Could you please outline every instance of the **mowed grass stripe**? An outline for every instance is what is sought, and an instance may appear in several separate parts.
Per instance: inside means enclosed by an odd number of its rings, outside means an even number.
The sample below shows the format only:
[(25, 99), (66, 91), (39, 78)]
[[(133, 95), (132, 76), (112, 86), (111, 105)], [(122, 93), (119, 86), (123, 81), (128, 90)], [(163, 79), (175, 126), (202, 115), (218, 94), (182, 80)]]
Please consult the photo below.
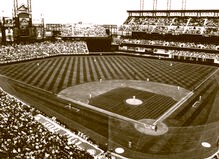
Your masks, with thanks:
[(48, 90), (52, 90), (52, 92), (56, 93), (57, 89), (58, 82), (60, 78), (59, 79), (60, 74), (62, 74), (64, 70), (63, 69), (63, 68), (66, 63), (65, 58), (62, 57), (60, 63), (61, 64), (57, 67), (57, 71), (55, 68), (55, 71), (53, 75), (55, 76), (53, 76), (53, 80), (51, 80), (51, 82), (48, 88)]
[[(162, 82), (164, 83), (163, 81), (165, 81), (165, 83), (172, 84), (179, 85), (179, 84), (176, 79), (177, 78), (173, 78), (173, 75), (169, 76), (171, 75), (167, 75), (171, 72), (170, 70), (172, 66), (168, 65), (165, 65), (162, 61), (162, 63), (155, 65), (156, 66), (155, 69), (156, 70), (154, 74), (155, 74), (158, 79), (158, 82)], [(161, 67), (158, 67), (159, 66)]]
[(89, 60), (91, 68), (93, 75), (92, 73), (94, 80), (94, 81), (99, 80), (100, 76), (99, 72), (95, 69), (94, 62), (94, 58), (92, 57), (90, 58), (89, 59)]
[(119, 60), (119, 62), (123, 68), (124, 71), (126, 72), (128, 79), (135, 79), (135, 74), (131, 69), (130, 65), (126, 65), (124, 62), (127, 60), (128, 60), (130, 59), (126, 57), (124, 58), (117, 59)]
[(24, 67), (26, 67), (22, 69), (21, 74), (21, 75), (16, 78), (17, 80), (21, 81), (26, 78), (23, 77), (25, 77), (27, 73), (31, 73), (32, 72), (32, 68), (37, 66), (34, 66), (37, 64), (34, 63), (27, 63), (22, 66)]
[(31, 83), (36, 76), (46, 67), (48, 67), (49, 63), (43, 63), (45, 64), (41, 64), (38, 68), (34, 69), (32, 74), (29, 75), (31, 76), (28, 76), (25, 80), (26, 83)]
[(7, 76), (12, 77), (16, 76), (18, 72), (19, 74), (20, 71), (18, 70), (21, 70), (25, 67), (23, 66), (22, 68), (16, 67), (17, 65), (8, 67), (4, 68), (4, 66), (1, 71), (1, 74), (3, 74)]
[[(166, 79), (162, 79), (167, 83), (170, 84), (179, 85), (186, 88), (190, 88), (192, 82), (189, 81), (194, 78), (196, 79), (196, 82), (198, 77), (199, 79), (200, 75), (198, 75), (199, 70), (194, 71), (199, 68), (197, 66), (193, 69), (192, 70), (191, 65), (179, 65), (179, 66), (174, 63), (174, 65), (172, 66), (164, 65), (160, 65), (162, 68), (163, 72), (165, 72), (166, 76), (165, 75)], [(160, 64), (159, 63), (155, 63), (158, 65)], [(167, 68), (170, 67), (169, 69)], [(172, 70), (174, 71), (169, 71)], [(203, 74), (202, 72), (201, 74)], [(172, 69), (173, 68), (175, 69)], [(162, 76), (162, 73), (161, 74)], [(169, 80), (170, 79), (172, 80)]]
[(84, 63), (83, 67), (86, 68), (84, 70), (84, 74), (86, 77), (87, 82), (88, 82), (92, 81), (90, 73), (90, 70), (88, 61), (88, 57), (86, 57), (85, 59), (84, 57), (84, 61), (83, 65)]
[(143, 66), (142, 64), (142, 60), (140, 59), (135, 59), (134, 57), (132, 64), (130, 65), (134, 65), (133, 66), (137, 71), (140, 76), (140, 79), (143, 80), (147, 80), (148, 77), (149, 79), (151, 72), (147, 67), (148, 66)]
[[(33, 67), (37, 67), (37, 66), (35, 66), (36, 64), (35, 65), (28, 66), (25, 63), (24, 65), (21, 65), (21, 67), (20, 67), (22, 69), (18, 70), (20, 73), (17, 74), (17, 76), (15, 77), (17, 80), (21, 80), (25, 74), (28, 72), (28, 69), (30, 69), (30, 67), (31, 67), (31, 70)], [(32, 66), (32, 67), (31, 66)]]
[[(111, 68), (115, 71), (112, 71), (116, 74), (115, 75), (114, 74), (115, 78), (120, 79), (122, 78), (122, 71), (120, 69), (119, 70), (115, 64), (115, 60), (114, 62), (113, 57), (109, 57), (109, 63), (111, 66)], [(118, 56), (118, 58), (119, 58), (119, 57)]]
[(174, 68), (174, 65), (173, 67), (175, 71), (175, 74), (171, 74), (169, 75), (173, 77), (172, 78), (176, 79), (176, 80), (179, 84), (177, 85), (179, 85), (186, 88), (190, 89), (192, 85), (193, 85), (191, 81), (194, 79), (196, 82), (193, 83), (195, 84), (197, 81), (197, 77), (199, 78), (200, 75), (198, 75), (198, 73), (196, 77), (196, 71), (197, 72), (201, 73), (199, 72), (200, 70), (198, 69), (197, 71), (196, 68), (192, 69), (191, 67), (185, 66), (183, 64), (183, 68), (180, 64), (180, 66)]
[(102, 62), (104, 61), (106, 61), (104, 60), (108, 57), (104, 58), (101, 56), (99, 58), (99, 63), (102, 71), (105, 77), (105, 79), (112, 79), (112, 77), (110, 73), (108, 72), (111, 70), (108, 69), (106, 64)]
[[(53, 63), (54, 61), (48, 61), (47, 60), (48, 65), (44, 66), (43, 70), (38, 74), (37, 75), (33, 81), (30, 83), (33, 84), (35, 86), (41, 87), (39, 86), (43, 85), (43, 82), (45, 82), (46, 75), (49, 73), (51, 67), (52, 69), (55, 65)], [(56, 61), (55, 59), (55, 63)]]
[(84, 83), (87, 82), (88, 82), (87, 74), (87, 70), (85, 64), (85, 59), (88, 59), (86, 57), (84, 58), (82, 58), (82, 62), (83, 72), (84, 79)]
[(100, 55), (98, 58), (98, 65), (99, 65), (101, 70), (103, 73), (104, 79), (111, 79), (111, 77), (108, 70), (107, 71), (105, 64), (104, 66), (103, 61), (106, 59), (103, 59)]
[(142, 66), (142, 61), (134, 58), (132, 64), (137, 71), (138, 69), (138, 74), (142, 75), (141, 76), (141, 80), (145, 80), (150, 77), (151, 72), (150, 71), (147, 67), (148, 66)]
[(12, 68), (9, 72), (9, 74), (10, 72), (9, 77), (15, 78), (16, 79), (22, 75), (22, 71), (25, 67), (23, 63), (23, 65), (19, 67), (18, 68), (16, 64), (14, 67), (15, 68)]
[(80, 84), (80, 79), (81, 69), (84, 69), (80, 67), (80, 62), (81, 64), (80, 59), (81, 58), (77, 57), (77, 61), (78, 61), (77, 65), (76, 74), (76, 82), (75, 80), (76, 84)]
[(107, 57), (100, 57), (104, 60), (102, 60), (103, 64), (107, 70), (109, 74), (109, 75), (111, 78), (112, 79), (116, 78), (115, 77), (115, 73), (111, 66), (110, 65), (111, 62), (109, 62), (109, 58)]
[(124, 59), (124, 64), (128, 66), (129, 66), (130, 70), (135, 74), (134, 78), (138, 80), (144, 80), (145, 79), (145, 75), (143, 74), (144, 72), (144, 70), (141, 74), (141, 69), (138, 68), (140, 67), (135, 67), (137, 66), (133, 64), (136, 62), (135, 58), (129, 58), (125, 60)]
[(94, 71), (92, 68), (91, 63), (91, 57), (87, 57), (87, 59), (89, 71), (88, 73), (90, 76), (91, 81), (94, 81), (95, 79), (94, 74), (95, 76)]
[(164, 98), (163, 102), (165, 102), (165, 105), (161, 104), (159, 105), (163, 106), (158, 109), (155, 109), (154, 113), (153, 111), (153, 116), (155, 116), (157, 118), (162, 115), (165, 111), (168, 111), (166, 110), (173, 106), (175, 102), (170, 99), (166, 99)]
[(39, 84), (39, 87), (45, 89), (46, 89), (47, 82), (48, 82), (53, 72), (57, 66), (61, 59), (60, 58), (58, 59), (53, 59), (51, 63), (47, 68), (48, 69), (47, 72), (43, 77)]
[(1, 69), (1, 74), (5, 74), (7, 76), (12, 77), (13, 76), (13, 72), (19, 68), (17, 66), (20, 64), (14, 64), (16, 65), (3, 66)]
[(70, 87), (68, 86), (72, 86), (72, 80), (74, 68), (75, 62), (76, 57), (75, 59), (75, 57), (71, 57), (70, 71), (69, 74), (67, 86)]
[[(31, 62), (27, 63), (30, 65), (27, 67), (28, 70), (24, 72), (24, 74), (20, 80), (26, 82), (27, 80), (27, 78), (29, 78), (37, 68), (38, 70), (39, 68), (40, 67), (35, 64), (37, 63), (29, 63)], [(46, 65), (46, 62), (44, 61), (40, 64), (42, 65)]]
[(120, 78), (124, 79), (128, 79), (130, 77), (126, 71), (125, 71), (123, 66), (121, 66), (121, 61), (119, 59), (121, 58), (119, 57), (120, 58), (116, 57), (112, 57), (112, 61), (113, 61), (115, 67), (114, 68), (120, 71), (121, 75)]
[[(21, 74), (21, 72), (24, 68), (26, 66), (22, 66), (26, 64), (24, 64), (21, 66), (17, 65), (13, 65), (8, 68), (5, 69), (7, 70), (3, 69), (6, 71), (3, 71), (4, 74), (9, 77), (16, 78), (18, 77), (16, 77), (20, 72)], [(20, 67), (17, 67), (18, 66)]]
[(154, 70), (153, 69), (148, 63), (144, 63), (144, 61), (139, 59), (137, 59), (141, 61), (136, 61), (136, 64), (143, 75), (145, 75), (145, 81), (147, 78), (151, 81), (155, 81), (154, 78), (155, 80), (155, 76), (152, 74), (154, 74)]
[(59, 74), (58, 73), (57, 78), (54, 84), (54, 86), (53, 91), (56, 92), (57, 92), (61, 89), (64, 79), (67, 69), (69, 63), (69, 59), (66, 57), (62, 58), (64, 59), (64, 63), (61, 68)]
[(72, 57), (68, 57), (69, 61), (68, 62), (68, 66), (66, 70), (66, 74), (64, 76), (64, 80), (62, 85), (62, 89), (69, 87), (68, 86), (69, 79), (72, 67), (73, 63), (73, 58)]
[[(166, 100), (168, 99), (162, 96), (157, 95), (153, 95), (151, 98), (140, 106), (135, 109), (131, 110), (126, 113), (126, 115), (132, 118), (137, 120), (146, 118), (150, 118), (154, 119), (158, 117), (158, 116), (162, 114), (163, 106), (165, 109), (166, 105)], [(158, 113), (153, 113), (156, 112)], [(156, 104), (156, 108), (155, 106)], [(152, 109), (149, 109), (150, 108)]]
[(39, 81), (43, 80), (43, 79), (49, 70), (49, 69), (52, 65), (52, 62), (51, 61), (47, 61), (48, 63), (49, 64), (42, 68), (44, 69), (40, 70), (42, 71), (38, 73), (35, 77), (31, 83), (32, 85), (37, 86), (38, 84), (38, 86), (42, 83)]
[[(152, 96), (145, 100), (143, 100), (143, 104), (137, 107), (126, 112), (126, 116), (131, 117), (129, 118), (134, 118), (138, 119), (138, 120), (142, 118), (140, 114), (145, 114), (143, 115), (147, 118), (153, 118), (152, 114), (151, 116), (149, 112), (151, 111), (149, 110), (156, 109), (154, 106), (154, 101), (158, 100), (157, 99), (157, 96), (156, 95), (152, 95)], [(151, 104), (152, 102), (153, 106), (151, 108)]]
[(125, 77), (125, 79), (134, 79), (133, 72), (130, 72), (129, 68), (127, 67), (129, 66), (126, 66), (122, 63), (124, 63), (124, 58), (127, 58), (125, 57), (123, 58), (121, 58), (115, 59), (118, 61), (116, 63), (118, 66), (122, 71)]
[(11, 74), (9, 73), (13, 72), (11, 70), (15, 67), (9, 66), (2, 66), (4, 67), (0, 67), (0, 72), (3, 76), (3, 74), (7, 76)]
[(53, 91), (58, 92), (63, 89), (65, 79), (68, 69), (71, 59), (66, 57), (65, 60), (65, 62), (62, 70), (64, 71), (61, 71), (57, 80), (56, 81), (55, 86), (54, 84), (55, 90)]
[(53, 89), (54, 83), (55, 83), (60, 70), (61, 69), (64, 62), (64, 59), (63, 58), (59, 58), (58, 66), (57, 64), (55, 67), (55, 68), (52, 72), (51, 77), (50, 75), (49, 79), (46, 84), (45, 87), (46, 90), (53, 91)]
[(107, 78), (105, 77), (101, 67), (99, 63), (99, 57), (95, 57), (96, 60), (94, 62), (94, 66), (97, 71), (99, 74), (98, 78), (99, 77), (98, 79), (103, 79)]
[[(84, 64), (84, 57), (79, 57), (80, 64), (80, 68), (79, 71), (80, 69), (79, 76), (79, 80), (80, 78), (79, 83), (85, 83), (83, 82), (87, 80), (84, 80), (87, 78), (85, 72), (84, 73), (85, 69), (83, 62)], [(85, 56), (85, 58), (86, 58), (86, 57)]]
[(77, 73), (78, 69), (78, 65), (79, 61), (78, 63), (78, 57), (75, 57), (74, 69), (72, 73), (73, 73), (72, 80), (71, 78), (72, 82), (72, 85), (75, 85), (76, 83)]

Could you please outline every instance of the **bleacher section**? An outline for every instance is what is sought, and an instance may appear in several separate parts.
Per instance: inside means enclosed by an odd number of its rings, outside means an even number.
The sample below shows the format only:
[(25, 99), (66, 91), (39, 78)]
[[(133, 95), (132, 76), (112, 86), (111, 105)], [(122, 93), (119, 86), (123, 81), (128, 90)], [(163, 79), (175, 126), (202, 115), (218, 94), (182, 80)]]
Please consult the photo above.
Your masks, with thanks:
[[(177, 42), (173, 41), (157, 40), (134, 39), (129, 39), (124, 37), (120, 39), (120, 43), (119, 50), (124, 51), (129, 51), (143, 54), (149, 54), (154, 57), (159, 55), (161, 56), (165, 56), (169, 58), (172, 58), (176, 60), (183, 60), (188, 59), (191, 61), (202, 61), (204, 62), (210, 60), (214, 63), (218, 63), (219, 60), (218, 45), (212, 44), (204, 44), (188, 42)], [(211, 50), (211, 53), (206, 52)], [(180, 50), (180, 49), (184, 49), (185, 50)]]
[(82, 41), (65, 41), (51, 42), (45, 41), (45, 42), (29, 44), (24, 45), (20, 44), (10, 45), (6, 46), (2, 46), (2, 48), (0, 48), (0, 64), (15, 62), (40, 58), (50, 57), (51, 56), (64, 55), (85, 54), (89, 54), (88, 48), (86, 42)]
[(161, 10), (155, 11), (128, 11), (129, 15), (123, 25), (118, 28), (118, 33), (121, 37), (117, 42), (119, 45), (119, 50), (125, 52), (135, 53), (140, 55), (153, 57), (158, 58), (167, 58), (182, 61), (194, 63), (219, 64), (219, 50), (218, 52), (219, 45), (218, 41), (219, 35), (219, 29), (218, 31), (219, 21), (217, 15), (219, 14), (219, 10), (194, 10), (180, 11), (174, 10), (169, 11)]
[(122, 26), (119, 29), (119, 31), (123, 31), (142, 32), (152, 33), (167, 34), (171, 34), (175, 35), (184, 34), (193, 34), (209, 36), (212, 35), (216, 35), (216, 37), (219, 33), (218, 27), (219, 25), (219, 21), (217, 18), (201, 17), (157, 17), (135, 16), (129, 16)]
[(33, 108), (23, 103), (4, 91), (5, 90), (0, 89), (0, 131), (0, 137), (1, 135), (0, 142), (0, 156), (4, 158), (64, 158), (79, 158), (77, 159), (84, 158), (88, 158), (92, 159), (94, 157), (73, 143), (69, 144), (66, 135), (62, 135), (58, 133), (52, 133), (45, 127), (33, 119), (35, 114), (40, 112)]
[(109, 36), (106, 34), (106, 30), (103, 26), (99, 25), (85, 24), (84, 24), (63, 24), (61, 30), (61, 36), (64, 37), (104, 37)]

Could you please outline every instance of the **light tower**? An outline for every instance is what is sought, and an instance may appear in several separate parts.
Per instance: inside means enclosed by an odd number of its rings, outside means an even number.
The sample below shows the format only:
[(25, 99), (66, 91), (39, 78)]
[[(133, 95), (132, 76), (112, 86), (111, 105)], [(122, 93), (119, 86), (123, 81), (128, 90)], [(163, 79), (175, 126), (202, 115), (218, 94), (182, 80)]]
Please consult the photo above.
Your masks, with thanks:
[(167, 0), (167, 10), (171, 10), (171, 6), (172, 0)]
[(140, 9), (141, 11), (144, 10), (144, 0), (140, 0)]
[(185, 10), (186, 10), (187, 3), (186, 0), (182, 0), (182, 8), (180, 9)]
[[(18, 15), (22, 8), (22, 11), (24, 11), (29, 14), (29, 15), (32, 19), (32, 11), (31, 0), (26, 0), (26, 6), (25, 4), (21, 4), (19, 7), (19, 0), (14, 0), (14, 3), (13, 6), (14, 4), (13, 8), (14, 12), (14, 16), (18, 16)], [(25, 11), (24, 8), (23, 7), (25, 7)]]
[(157, 10), (157, 0), (153, 0), (153, 10)]

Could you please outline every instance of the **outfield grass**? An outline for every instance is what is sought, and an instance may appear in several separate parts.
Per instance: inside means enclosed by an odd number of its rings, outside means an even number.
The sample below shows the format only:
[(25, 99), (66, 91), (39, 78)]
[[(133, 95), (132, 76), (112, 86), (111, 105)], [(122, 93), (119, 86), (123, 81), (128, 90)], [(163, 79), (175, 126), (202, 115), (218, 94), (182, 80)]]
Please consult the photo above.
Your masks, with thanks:
[(124, 56), (73, 56), (67, 57), (66, 55), (62, 57), (57, 57), (27, 62), (24, 62), (16, 64), (12, 64), (0, 67), (0, 73), (9, 77), (46, 90), (57, 93), (66, 88), (75, 85), (88, 82), (94, 81), (98, 81), (99, 79), (108, 80), (114, 79), (139, 80), (148, 80), (178, 86), (191, 90), (196, 86), (208, 75), (215, 70), (215, 67), (212, 67), (200, 65), (170, 62), (174, 64), (171, 67), (169, 61), (156, 60), (152, 59)]
[[(13, 91), (20, 98), (26, 101), (48, 115), (56, 117), (72, 129), (76, 128), (86, 133), (93, 138), (100, 144), (104, 144), (104, 142), (108, 142), (107, 149), (113, 149), (117, 146), (121, 146), (125, 148), (125, 155), (134, 158), (150, 159), (153, 158), (159, 159), (192, 158), (196, 159), (205, 157), (215, 149), (215, 136), (217, 136), (218, 124), (214, 123), (204, 126), (178, 128), (176, 127), (170, 127), (168, 133), (162, 136), (154, 137), (142, 134), (135, 130), (132, 124), (118, 119), (107, 117), (99, 113), (93, 112), (84, 108), (83, 109), (78, 105), (73, 105), (81, 110), (79, 114), (64, 107), (69, 101), (59, 99), (55, 94), (68, 87), (88, 82), (99, 81), (99, 79), (108, 80), (122, 79), (123, 80), (139, 80), (146, 81), (148, 78), (150, 81), (163, 83), (182, 87), (187, 89), (192, 90), (208, 76), (212, 72), (217, 68), (214, 67), (174, 62), (172, 67), (169, 61), (156, 60), (143, 58), (124, 56), (64, 56), (19, 63), (7, 65), (0, 67), (0, 73), (16, 80), (21, 81), (27, 84), (19, 84), (16, 82), (3, 81), (1, 84)], [(200, 142), (205, 139), (213, 144), (214, 148), (206, 150), (200, 147)], [(128, 147), (128, 141), (133, 141), (133, 148)], [(34, 88), (29, 86), (37, 87)]]

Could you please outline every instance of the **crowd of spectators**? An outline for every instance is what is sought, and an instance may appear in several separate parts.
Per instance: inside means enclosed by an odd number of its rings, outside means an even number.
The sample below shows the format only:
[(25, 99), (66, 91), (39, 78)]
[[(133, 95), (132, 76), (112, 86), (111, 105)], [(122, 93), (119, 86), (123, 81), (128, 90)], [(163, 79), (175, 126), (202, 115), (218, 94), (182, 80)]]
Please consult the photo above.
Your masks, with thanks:
[(152, 40), (136, 39), (121, 39), (121, 41), (119, 42), (124, 43), (138, 44), (147, 45), (154, 45), (165, 46), (174, 47), (189, 48), (200, 49), (217, 50), (219, 49), (219, 46), (214, 44), (203, 44), (191, 42), (181, 42), (173, 41), (157, 40)]
[(106, 31), (106, 30), (103, 26), (99, 25), (81, 25), (83, 24), (79, 25), (69, 24), (67, 25), (63, 25), (61, 32), (61, 36), (66, 37), (76, 37), (74, 36), (81, 37), (105, 37), (107, 36)]
[(1, 89), (0, 90), (0, 155), (4, 158), (21, 158), (19, 159), (28, 158), (66, 158), (79, 159), (84, 158), (88, 159), (93, 157), (89, 154), (75, 145), (73, 144), (68, 144), (67, 137), (56, 133), (52, 133), (41, 124), (34, 120), (34, 115), (36, 112), (36, 110), (18, 100)]
[(130, 16), (118, 30), (123, 32), (138, 31), (150, 33), (154, 33), (167, 34), (167, 33), (172, 34), (189, 34), (208, 35), (213, 35), (217, 36), (219, 35), (219, 31), (218, 27), (219, 25), (219, 21), (217, 18), (193, 17), (148, 17)]
[(86, 42), (82, 41), (64, 41), (50, 42), (46, 41), (46, 42), (35, 43), (31, 44), (17, 44), (5, 46), (0, 47), (0, 63), (17, 62), (17, 61), (28, 60), (37, 58), (41, 58), (51, 56), (66, 54), (87, 54), (89, 53), (88, 48)]
[[(204, 60), (209, 59), (214, 59), (218, 61), (219, 59), (219, 54), (215, 53), (207, 53), (202, 51), (201, 49), (218, 50), (218, 46), (217, 45), (209, 44), (198, 44), (190, 42), (175, 42), (171, 41), (153, 40), (135, 39), (120, 39), (120, 44), (137, 44), (136, 46), (128, 46), (130, 47), (125, 46), (121, 46), (120, 48), (121, 50), (125, 50), (136, 51), (137, 48), (139, 50), (137, 50), (138, 52), (141, 47), (144, 53), (145, 48), (144, 50), (143, 47), (138, 46), (138, 44), (142, 45), (148, 45), (161, 46), (172, 47), (172, 51), (168, 51), (168, 52), (172, 58), (174, 56), (183, 57), (200, 58)], [(174, 47), (181, 48), (189, 48), (200, 49), (200, 51), (186, 51), (182, 50), (182, 51), (174, 49)]]
[(204, 61), (207, 59), (214, 59), (219, 60), (219, 54), (212, 53), (198, 52), (190, 51), (186, 51), (172, 50), (174, 51), (170, 51), (170, 54), (173, 56), (184, 57), (184, 58), (188, 57), (191, 58), (202, 59)]

